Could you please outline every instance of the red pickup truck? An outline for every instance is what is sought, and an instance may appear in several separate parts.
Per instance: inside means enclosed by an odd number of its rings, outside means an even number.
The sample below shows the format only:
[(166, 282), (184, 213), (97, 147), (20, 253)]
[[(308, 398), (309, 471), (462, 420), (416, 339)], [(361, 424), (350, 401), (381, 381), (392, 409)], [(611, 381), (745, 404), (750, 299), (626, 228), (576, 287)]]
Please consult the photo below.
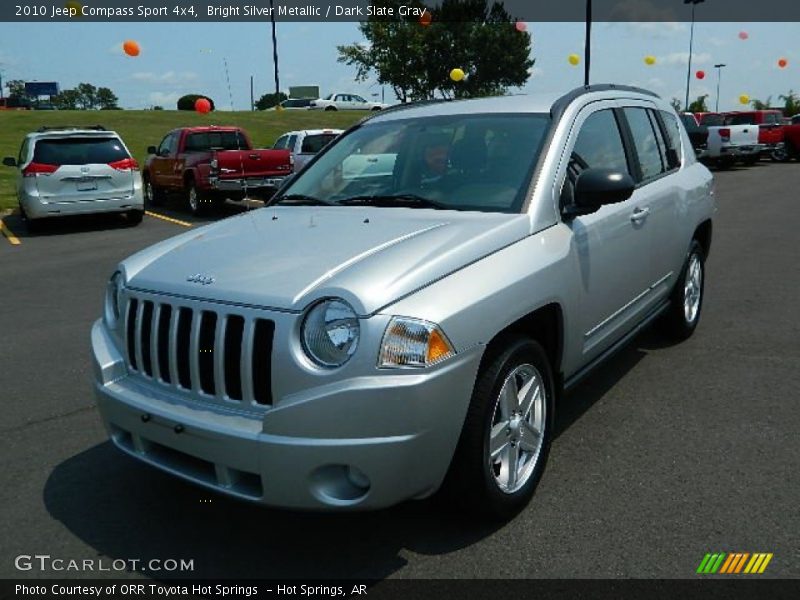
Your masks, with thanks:
[(758, 143), (764, 146), (764, 153), (777, 161), (789, 160), (784, 145), (784, 125), (782, 125), (783, 114), (779, 109), (768, 110), (739, 111), (726, 113), (726, 124), (733, 125), (757, 125), (759, 129)]
[(166, 135), (158, 147), (151, 146), (142, 173), (146, 206), (157, 206), (163, 204), (168, 193), (181, 193), (189, 210), (194, 214), (201, 213), (228, 198), (239, 201), (250, 195), (265, 199), (271, 196), (294, 167), (289, 150), (254, 149), (249, 137), (244, 130), (234, 127), (205, 126), (180, 128), (172, 131)]
[(800, 123), (784, 126), (784, 142), (788, 160), (789, 159), (793, 158), (796, 160), (800, 161)]

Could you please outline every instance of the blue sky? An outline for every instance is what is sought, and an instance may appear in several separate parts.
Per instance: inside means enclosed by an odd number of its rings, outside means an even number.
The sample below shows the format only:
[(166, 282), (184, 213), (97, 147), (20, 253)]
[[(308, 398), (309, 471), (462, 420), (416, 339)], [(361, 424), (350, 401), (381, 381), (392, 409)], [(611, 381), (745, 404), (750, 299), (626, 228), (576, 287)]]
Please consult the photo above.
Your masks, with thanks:
[[(124, 108), (145, 108), (157, 103), (171, 109), (179, 96), (193, 91), (213, 96), (221, 110), (231, 106), (222, 59), (228, 60), (234, 108), (249, 109), (249, 76), (255, 75), (256, 97), (274, 88), (269, 23), (71, 23), (0, 23), (0, 67), (4, 80), (19, 78), (42, 81), (57, 80), (64, 89), (86, 81), (115, 90)], [(720, 109), (737, 109), (740, 94), (762, 99), (800, 88), (800, 23), (696, 23), (693, 71), (703, 69), (707, 74), (703, 81), (692, 78), (692, 97), (709, 92), (712, 108), (716, 92), (716, 72), (712, 65), (721, 61), (729, 66), (723, 71)], [(666, 98), (684, 97), (689, 31), (687, 23), (597, 23), (594, 29), (592, 80), (646, 86)], [(336, 62), (336, 45), (362, 40), (355, 23), (278, 23), (281, 85), (319, 84), (323, 92), (350, 91), (369, 97), (381, 89), (372, 83), (355, 84), (353, 69)], [(583, 25), (576, 23), (528, 23), (536, 64), (524, 91), (565, 91), (582, 84), (583, 66), (571, 67), (566, 59), (570, 53), (583, 54)], [(121, 45), (126, 38), (139, 41), (143, 51), (138, 58), (123, 55)], [(789, 67), (780, 70), (776, 63), (781, 56), (789, 60)], [(647, 67), (643, 60), (646, 55), (656, 56), (656, 65)], [(738, 38), (740, 30), (749, 33), (746, 42)], [(387, 101), (393, 100), (387, 87)]]

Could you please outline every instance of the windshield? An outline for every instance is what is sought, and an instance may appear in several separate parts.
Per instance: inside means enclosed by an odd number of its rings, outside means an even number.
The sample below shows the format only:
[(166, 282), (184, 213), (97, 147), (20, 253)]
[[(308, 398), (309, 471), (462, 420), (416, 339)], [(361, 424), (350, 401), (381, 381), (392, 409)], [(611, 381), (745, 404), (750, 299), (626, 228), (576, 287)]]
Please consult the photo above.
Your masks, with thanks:
[(550, 119), (546, 114), (473, 114), (422, 118), (367, 124), (355, 130), (335, 143), (312, 164), (275, 199), (276, 203), (294, 198), (325, 204), (352, 204), (356, 202), (385, 206), (413, 206), (475, 211), (504, 212), (519, 212), (532, 175), (533, 168), (540, 155)]

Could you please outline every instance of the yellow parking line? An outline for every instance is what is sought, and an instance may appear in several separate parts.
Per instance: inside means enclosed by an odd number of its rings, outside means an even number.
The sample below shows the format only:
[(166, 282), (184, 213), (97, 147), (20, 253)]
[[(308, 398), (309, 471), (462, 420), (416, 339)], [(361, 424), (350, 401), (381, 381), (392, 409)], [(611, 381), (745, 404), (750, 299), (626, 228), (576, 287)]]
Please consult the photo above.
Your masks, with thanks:
[(149, 211), (146, 211), (145, 214), (151, 217), (159, 219), (175, 224), (186, 227), (192, 227), (194, 224), (176, 219), (163, 215)]
[(0, 231), (8, 240), (10, 244), (15, 245), (20, 245), (21, 243), (20, 241), (0, 218)]

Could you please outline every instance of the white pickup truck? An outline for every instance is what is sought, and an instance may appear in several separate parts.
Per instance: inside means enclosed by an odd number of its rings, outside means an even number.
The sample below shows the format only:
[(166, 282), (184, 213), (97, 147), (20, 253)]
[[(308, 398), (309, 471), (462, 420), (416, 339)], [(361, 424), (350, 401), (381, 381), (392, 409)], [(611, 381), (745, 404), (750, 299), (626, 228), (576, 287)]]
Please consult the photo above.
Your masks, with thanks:
[(343, 133), (342, 129), (319, 129), (317, 130), (301, 130), (288, 132), (279, 137), (273, 146), (273, 149), (288, 149), (294, 160), (294, 172), (298, 172), (315, 155), (330, 142)]
[(759, 129), (757, 125), (721, 125), (721, 126), (708, 126), (708, 134), (706, 152), (702, 158), (720, 168), (729, 168), (739, 161), (749, 165), (755, 164), (758, 160), (763, 147), (758, 141)]

